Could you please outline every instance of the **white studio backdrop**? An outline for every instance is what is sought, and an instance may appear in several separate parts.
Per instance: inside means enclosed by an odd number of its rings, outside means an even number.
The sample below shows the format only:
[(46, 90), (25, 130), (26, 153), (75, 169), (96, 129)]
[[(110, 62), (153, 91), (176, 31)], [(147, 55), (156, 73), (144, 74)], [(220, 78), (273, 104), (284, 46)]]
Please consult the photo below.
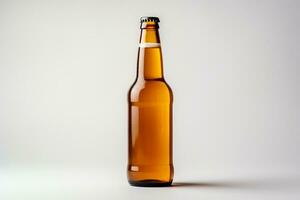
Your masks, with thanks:
[(135, 77), (139, 30), (139, 16), (152, 15), (161, 17), (160, 30), (163, 51), (165, 76), (174, 93), (174, 156), (175, 178), (189, 176), (192, 170), (200, 174), (212, 169), (212, 173), (224, 173), (228, 170), (278, 170), (295, 171), (300, 168), (299, 147), (300, 142), (299, 103), (299, 5), (299, 1), (270, 0), (258, 1), (156, 1), (5, 1), (1, 0), (0, 6), (0, 167), (20, 166), (33, 167), (39, 166), (90, 167), (101, 169), (114, 169), (125, 178), (127, 159), (127, 92)]

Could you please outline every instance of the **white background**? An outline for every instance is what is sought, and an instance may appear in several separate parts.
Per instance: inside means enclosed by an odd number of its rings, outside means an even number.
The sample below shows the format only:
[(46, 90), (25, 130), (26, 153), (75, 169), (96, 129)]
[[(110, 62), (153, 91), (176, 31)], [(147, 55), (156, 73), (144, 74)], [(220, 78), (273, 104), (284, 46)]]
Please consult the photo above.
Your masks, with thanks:
[[(299, 108), (299, 62), (299, 12), (300, 2), (296, 1), (249, 1), (242, 0), (222, 1), (89, 1), (6, 1), (0, 0), (0, 178), (2, 199), (83, 199), (158, 198), (163, 199), (188, 197), (226, 199), (288, 199), (299, 198), (300, 137)], [(135, 79), (139, 29), (139, 16), (157, 16), (161, 18), (160, 29), (163, 50), (165, 78), (174, 91), (174, 153), (175, 181), (180, 187), (157, 189), (133, 188), (127, 185), (126, 175), (127, 153), (127, 91)]]

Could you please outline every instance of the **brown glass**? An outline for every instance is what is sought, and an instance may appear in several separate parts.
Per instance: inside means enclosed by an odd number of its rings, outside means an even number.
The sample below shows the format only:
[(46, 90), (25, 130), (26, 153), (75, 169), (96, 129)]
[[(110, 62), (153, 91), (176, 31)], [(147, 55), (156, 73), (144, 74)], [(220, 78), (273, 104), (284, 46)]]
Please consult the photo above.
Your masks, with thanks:
[[(172, 90), (165, 81), (163, 75), (163, 69), (161, 47), (139, 47), (138, 53), (137, 72), (137, 76), (135, 82), (131, 87), (128, 94), (129, 111), (128, 120), (129, 125), (128, 134), (128, 164), (127, 173), (129, 184), (136, 186), (166, 186), (171, 185), (173, 178), (172, 147), (172, 105), (173, 99)], [(140, 43), (160, 43), (160, 41), (157, 22), (143, 22), (141, 25), (141, 30)]]

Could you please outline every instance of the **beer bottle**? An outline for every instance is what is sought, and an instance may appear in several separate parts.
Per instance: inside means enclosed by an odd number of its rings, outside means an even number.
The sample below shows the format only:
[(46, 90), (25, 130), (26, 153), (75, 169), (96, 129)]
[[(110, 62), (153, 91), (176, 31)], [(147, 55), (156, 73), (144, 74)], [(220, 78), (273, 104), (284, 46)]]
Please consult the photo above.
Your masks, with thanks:
[(128, 93), (128, 121), (129, 125), (128, 130), (128, 157), (127, 176), (130, 184), (136, 186), (166, 186), (171, 185), (173, 178), (172, 145), (172, 107), (173, 97), (171, 89), (165, 81), (163, 75), (163, 66), (160, 39), (158, 29), (159, 18), (155, 17), (143, 17), (140, 19), (141, 25), (141, 32), (138, 51), (137, 72), (136, 78)]

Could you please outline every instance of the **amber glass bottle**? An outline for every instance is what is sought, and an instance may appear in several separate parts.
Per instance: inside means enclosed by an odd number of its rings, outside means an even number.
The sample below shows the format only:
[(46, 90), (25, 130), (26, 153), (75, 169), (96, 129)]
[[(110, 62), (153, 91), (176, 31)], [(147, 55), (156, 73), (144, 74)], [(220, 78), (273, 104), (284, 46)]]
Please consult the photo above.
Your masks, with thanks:
[(171, 185), (173, 178), (172, 147), (172, 107), (173, 97), (171, 89), (165, 81), (163, 75), (163, 70), (162, 55), (158, 27), (159, 18), (155, 17), (141, 17), (141, 34), (139, 44), (137, 68), (137, 76), (135, 81), (131, 87), (128, 94), (129, 113), (128, 118), (129, 125), (128, 134), (128, 166), (127, 170), (128, 180), (131, 185), (138, 186), (166, 186)]

